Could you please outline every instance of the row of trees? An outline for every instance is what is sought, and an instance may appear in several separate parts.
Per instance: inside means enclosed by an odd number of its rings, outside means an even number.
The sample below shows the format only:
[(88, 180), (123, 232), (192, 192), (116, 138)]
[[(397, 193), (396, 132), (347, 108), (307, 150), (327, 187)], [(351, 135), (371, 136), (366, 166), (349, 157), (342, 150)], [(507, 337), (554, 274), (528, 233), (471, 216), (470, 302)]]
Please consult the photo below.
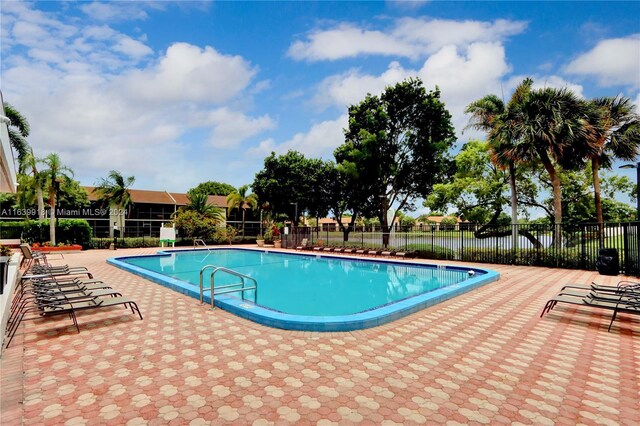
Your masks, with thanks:
[[(265, 160), (264, 169), (256, 174), (253, 187), (260, 200), (268, 201), (273, 211), (291, 216), (294, 206), (315, 216), (334, 215), (348, 240), (348, 228), (341, 221), (344, 214), (351, 214), (351, 226), (359, 216), (378, 217), (384, 234), (383, 244), (387, 245), (389, 229), (397, 219), (399, 210), (412, 211), (418, 198), (425, 198), (427, 206), (436, 209), (458, 208), (458, 214), (468, 219), (496, 223), (505, 205), (511, 205), (511, 224), (518, 224), (518, 205), (541, 207), (559, 225), (563, 222), (563, 208), (576, 215), (576, 205), (583, 205), (587, 195), (577, 187), (588, 178), (592, 183), (596, 222), (601, 223), (605, 220), (603, 204), (609, 212), (626, 210), (618, 203), (602, 200), (600, 168), (610, 168), (614, 160), (632, 160), (637, 156), (640, 139), (639, 119), (631, 100), (620, 96), (586, 100), (580, 98), (569, 89), (533, 88), (533, 80), (525, 79), (516, 89), (507, 104), (495, 95), (488, 95), (470, 104), (465, 111), (471, 116), (469, 127), (488, 131), (488, 142), (469, 142), (453, 162), (448, 155), (455, 138), (449, 115), (440, 99), (440, 91), (426, 92), (419, 79), (410, 79), (386, 89), (381, 96), (368, 95), (360, 104), (349, 107), (349, 124), (345, 132), (345, 142), (334, 151), (335, 162), (304, 158), (302, 154), (292, 151), (279, 157), (273, 153)], [(618, 190), (630, 190), (630, 181), (611, 177), (604, 185)], [(554, 243), (561, 244), (560, 227), (556, 225)], [(545, 183), (550, 187), (551, 200), (544, 199)], [(511, 195), (505, 198), (505, 184)]]
[[(446, 210), (454, 206), (467, 219), (496, 223), (505, 206), (511, 205), (511, 222), (517, 224), (519, 206), (544, 208), (556, 225), (561, 224), (567, 212), (586, 199), (571, 197), (585, 192), (575, 190), (576, 183), (591, 179), (596, 222), (605, 220), (605, 205), (610, 211), (611, 203), (602, 201), (602, 187), (628, 188), (631, 183), (612, 178), (600, 179), (600, 168), (610, 168), (615, 159), (632, 160), (636, 157), (640, 143), (639, 119), (629, 98), (618, 97), (583, 100), (568, 89), (543, 88), (534, 90), (532, 79), (524, 79), (506, 103), (494, 95), (488, 95), (470, 104), (465, 111), (471, 116), (469, 127), (487, 131), (487, 142), (473, 141), (467, 144), (454, 160), (449, 156), (455, 137), (450, 115), (440, 97), (440, 90), (426, 91), (420, 79), (409, 79), (388, 88), (379, 96), (369, 94), (359, 104), (348, 107), (349, 125), (344, 131), (345, 141), (334, 152), (334, 162), (306, 158), (296, 150), (277, 157), (274, 152), (265, 159), (263, 169), (257, 173), (251, 186), (256, 194), (250, 194), (246, 185), (237, 189), (217, 182), (206, 182), (189, 191), (190, 201), (206, 205), (206, 194), (226, 195), (229, 208), (242, 209), (243, 233), (246, 210), (258, 208), (275, 215), (286, 215), (297, 225), (299, 211), (318, 217), (330, 214), (335, 217), (347, 241), (349, 229), (360, 216), (377, 218), (382, 228), (386, 246), (389, 231), (399, 217), (398, 211), (413, 211), (421, 197), (430, 208)], [(39, 172), (26, 144), (15, 143), (18, 158), (32, 180), (35, 196), (40, 188), (49, 194), (49, 206), (55, 205), (55, 196), (69, 176), (54, 153), (45, 163), (47, 173)], [(545, 182), (550, 187), (551, 199), (541, 201)], [(27, 126), (18, 127), (19, 136), (27, 137)], [(557, 225), (555, 243), (561, 243)], [(343, 224), (343, 217), (350, 217), (350, 225)], [(124, 179), (117, 186), (127, 186)]]
[[(257, 173), (252, 186), (259, 199), (268, 203), (273, 213), (287, 214), (296, 224), (298, 219), (291, 214), (296, 210), (307, 212), (313, 216), (324, 216), (330, 212), (336, 219), (347, 241), (349, 232), (358, 217), (377, 217), (383, 230), (383, 244), (388, 245), (389, 231), (397, 220), (399, 210), (414, 211), (416, 200), (429, 194), (433, 185), (443, 180), (450, 174), (452, 165), (448, 153), (455, 140), (451, 117), (440, 98), (440, 90), (426, 91), (420, 79), (409, 79), (388, 88), (379, 96), (369, 94), (360, 104), (349, 107), (349, 125), (345, 132), (345, 142), (334, 151), (335, 162), (308, 158), (293, 150), (279, 157), (273, 153), (265, 159), (264, 169)], [(342, 218), (347, 214), (352, 218), (349, 225), (342, 224)]]
[[(562, 170), (582, 170), (589, 162), (592, 173), (596, 219), (599, 224), (604, 221), (602, 206), (599, 171), (601, 167), (610, 168), (614, 159), (633, 160), (637, 156), (640, 143), (640, 120), (630, 99), (622, 97), (606, 97), (589, 100), (580, 99), (571, 89), (546, 88), (533, 90), (533, 79), (527, 78), (516, 89), (506, 105), (497, 95), (488, 95), (470, 104), (465, 111), (472, 116), (470, 126), (487, 131), (492, 162), (500, 168), (508, 169), (511, 192), (511, 204), (512, 224), (517, 223), (518, 190), (516, 185), (518, 168), (538, 169), (541, 165), (547, 173), (552, 187), (554, 224), (559, 226), (562, 222)], [(560, 242), (560, 227), (556, 225), (556, 243)]]
[[(56, 207), (71, 208), (85, 207), (89, 205), (88, 194), (73, 177), (73, 170), (63, 164), (57, 153), (51, 153), (42, 158), (37, 158), (27, 140), (30, 133), (30, 126), (27, 119), (10, 104), (5, 104), (5, 112), (11, 123), (8, 127), (10, 144), (17, 154), (18, 164), (18, 191), (14, 200), (15, 206), (27, 212), (32, 206), (36, 206), (38, 220), (45, 220), (47, 216), (47, 205), (48, 211), (50, 245), (56, 245)], [(136, 179), (132, 176), (125, 178), (119, 171), (111, 171), (107, 178), (101, 178), (96, 184), (95, 191), (103, 205), (126, 210), (132, 205), (129, 189)], [(120, 225), (124, 229), (122, 221)]]

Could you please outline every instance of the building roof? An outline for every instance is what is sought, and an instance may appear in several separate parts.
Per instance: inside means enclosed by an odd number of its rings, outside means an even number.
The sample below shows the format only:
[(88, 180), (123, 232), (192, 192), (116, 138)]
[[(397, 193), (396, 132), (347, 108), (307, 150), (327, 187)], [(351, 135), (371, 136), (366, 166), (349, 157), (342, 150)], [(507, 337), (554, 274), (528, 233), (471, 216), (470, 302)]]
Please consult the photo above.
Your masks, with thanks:
[[(131, 198), (134, 204), (162, 204), (182, 206), (188, 204), (187, 194), (163, 191), (130, 189)], [(226, 196), (209, 196), (209, 203), (221, 207), (227, 207)], [(94, 191), (94, 187), (88, 186), (84, 186), (85, 190), (87, 191), (89, 200), (92, 201), (97, 201), (99, 197), (97, 195)]]
[[(451, 216), (428, 216), (427, 220), (430, 222), (437, 223), (441, 223), (443, 219), (452, 217), (456, 219), (457, 223), (459, 223), (463, 222), (459, 217)], [(416, 224), (425, 224), (429, 222), (425, 222), (417, 221)]]
[[(333, 218), (320, 218), (319, 221), (318, 221), (320, 225), (325, 224), (337, 224), (338, 222)], [(341, 222), (345, 225), (347, 225), (351, 222), (351, 217), (343, 217)]]

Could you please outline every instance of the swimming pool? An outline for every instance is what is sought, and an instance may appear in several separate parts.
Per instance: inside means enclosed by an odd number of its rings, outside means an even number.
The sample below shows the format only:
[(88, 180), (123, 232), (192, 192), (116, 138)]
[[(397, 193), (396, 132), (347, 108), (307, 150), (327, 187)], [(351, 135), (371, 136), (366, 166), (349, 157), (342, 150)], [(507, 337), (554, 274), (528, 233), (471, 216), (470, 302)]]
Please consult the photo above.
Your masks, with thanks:
[[(199, 299), (200, 270), (207, 265), (222, 266), (254, 278), (258, 283), (257, 296), (253, 290), (245, 292), (244, 300), (239, 293), (215, 296), (216, 306), (257, 322), (279, 328), (301, 330), (326, 331), (342, 331), (366, 328), (385, 323), (445, 300), (499, 278), (496, 272), (478, 268), (440, 266), (375, 259), (360, 259), (297, 253), (286, 253), (262, 250), (224, 248), (208, 250), (164, 251), (152, 256), (132, 256), (109, 259), (108, 262), (180, 292)], [(216, 288), (239, 280), (221, 273), (215, 277)], [(211, 269), (204, 274), (204, 283), (208, 286)], [(205, 293), (205, 300), (210, 303), (210, 297)]]

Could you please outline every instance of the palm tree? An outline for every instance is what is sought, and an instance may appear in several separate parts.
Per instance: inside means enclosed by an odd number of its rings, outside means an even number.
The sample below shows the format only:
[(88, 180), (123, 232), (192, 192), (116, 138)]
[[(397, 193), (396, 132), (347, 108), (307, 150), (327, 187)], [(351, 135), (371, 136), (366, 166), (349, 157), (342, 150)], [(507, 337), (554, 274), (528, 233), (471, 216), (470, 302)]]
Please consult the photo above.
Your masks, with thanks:
[(257, 194), (247, 194), (250, 186), (248, 185), (243, 185), (233, 192), (227, 196), (227, 204), (230, 210), (236, 209), (238, 208), (242, 209), (242, 234), (244, 237), (245, 231), (245, 213), (247, 206), (254, 210), (257, 208), (258, 204)]
[[(47, 191), (49, 196), (50, 214), (49, 220), (50, 234), (50, 242), (53, 247), (56, 243), (55, 234), (55, 223), (56, 197), (60, 190), (61, 185), (65, 181), (71, 180), (73, 175), (73, 171), (67, 167), (62, 165), (59, 156), (55, 153), (51, 153), (40, 161), (47, 166), (47, 169), (42, 172), (47, 176)], [(67, 173), (71, 174), (70, 177)]]
[(20, 164), (20, 168), (19, 173), (23, 175), (31, 175), (29, 180), (23, 178), (23, 182), (28, 184), (27, 185), (19, 184), (19, 191), (21, 192), (29, 190), (33, 190), (37, 201), (38, 213), (38, 220), (45, 220), (45, 214), (43, 189), (46, 185), (46, 174), (38, 171), (37, 163), (40, 161), (34, 156), (32, 148), (29, 147), (28, 153)]
[(517, 209), (516, 172), (516, 161), (504, 154), (513, 146), (514, 138), (505, 122), (509, 116), (509, 111), (514, 109), (526, 99), (533, 83), (533, 79), (527, 78), (517, 87), (507, 105), (497, 96), (490, 94), (468, 105), (464, 112), (471, 115), (469, 127), (488, 132), (491, 157), (492, 162), (502, 169), (508, 168), (509, 174), (511, 205), (512, 239), (512, 249), (518, 249)]
[(4, 106), (5, 115), (11, 122), (8, 127), (9, 139), (11, 145), (16, 152), (17, 153), (19, 165), (21, 165), (25, 158), (30, 152), (29, 146), (26, 140), (30, 132), (30, 127), (26, 118), (10, 104), (5, 103)]
[(98, 197), (104, 206), (108, 206), (115, 210), (117, 218), (118, 225), (124, 235), (125, 224), (124, 223), (124, 210), (129, 211), (130, 207), (133, 203), (129, 189), (131, 185), (135, 182), (135, 176), (130, 176), (126, 178), (118, 171), (112, 169), (106, 178), (101, 178), (97, 183), (93, 191)]
[(225, 217), (224, 210), (217, 206), (209, 202), (209, 195), (203, 192), (195, 192), (187, 194), (188, 204), (183, 207), (182, 210), (187, 211), (193, 211), (206, 217), (213, 218), (216, 222), (221, 223), (225, 221)]
[[(597, 149), (590, 157), (593, 176), (593, 183), (595, 206), (597, 223), (601, 225), (604, 221), (601, 201), (599, 168), (611, 168), (613, 160), (632, 161), (636, 158), (640, 144), (640, 116), (634, 112), (635, 106), (629, 98), (618, 96), (616, 97), (604, 97), (591, 100), (591, 104), (600, 111), (598, 127), (599, 133), (597, 141)], [(601, 244), (603, 241), (603, 236), (601, 231), (600, 236)]]
[(546, 88), (530, 91), (509, 111), (503, 125), (509, 133), (514, 136), (514, 145), (504, 150), (503, 155), (511, 160), (530, 164), (540, 161), (548, 174), (553, 188), (554, 222), (554, 244), (558, 247), (561, 243), (560, 226), (562, 222), (561, 186), (558, 167), (575, 168), (584, 164), (584, 158), (589, 157), (596, 151), (596, 142), (597, 132), (593, 124), (593, 109), (584, 101), (578, 98), (574, 92), (568, 89)]

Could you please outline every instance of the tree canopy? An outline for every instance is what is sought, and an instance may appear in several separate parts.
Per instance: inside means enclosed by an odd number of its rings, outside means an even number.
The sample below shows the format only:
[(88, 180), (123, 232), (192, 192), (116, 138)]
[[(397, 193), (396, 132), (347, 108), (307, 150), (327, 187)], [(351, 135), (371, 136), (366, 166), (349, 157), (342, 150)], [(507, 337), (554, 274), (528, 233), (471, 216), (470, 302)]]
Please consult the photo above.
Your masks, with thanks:
[(219, 182), (211, 181), (199, 183), (196, 187), (189, 189), (188, 193), (203, 193), (209, 195), (213, 195), (226, 196), (234, 192), (235, 192), (236, 188), (230, 184)]
[(323, 216), (327, 214), (328, 206), (322, 204), (321, 199), (314, 195), (322, 181), (322, 172), (326, 167), (324, 162), (319, 159), (308, 159), (302, 153), (295, 151), (289, 151), (285, 154), (277, 156), (273, 151), (264, 161), (264, 168), (256, 174), (252, 186), (260, 202), (268, 202), (272, 214), (284, 214), (290, 219), (295, 221), (296, 202), (298, 214), (307, 211)]
[(4, 110), (7, 117), (10, 121), (8, 128), (9, 140), (11, 145), (16, 152), (20, 167), (22, 171), (22, 164), (26, 157), (30, 152), (29, 144), (27, 143), (26, 139), (29, 135), (30, 131), (30, 127), (27, 119), (9, 103), (4, 103)]
[[(450, 115), (440, 97), (439, 89), (427, 93), (420, 79), (409, 79), (385, 89), (381, 96), (368, 95), (360, 104), (349, 106), (349, 126), (345, 131), (345, 143), (338, 147), (334, 153), (337, 163), (355, 184), (349, 189), (367, 195), (362, 207), (365, 214), (378, 217), (385, 233), (383, 244), (387, 244), (389, 228), (395, 223), (397, 209), (412, 210), (416, 199), (428, 196), (434, 184), (442, 181), (450, 174), (452, 165), (447, 151), (456, 139)], [(392, 215), (388, 215), (391, 208), (395, 209)]]
[(258, 207), (258, 199), (256, 194), (248, 193), (250, 186), (248, 185), (244, 185), (228, 195), (226, 200), (228, 208), (231, 210), (238, 209), (242, 209), (242, 226), (241, 230), (243, 237), (245, 233), (245, 214), (247, 206), (254, 210)]

